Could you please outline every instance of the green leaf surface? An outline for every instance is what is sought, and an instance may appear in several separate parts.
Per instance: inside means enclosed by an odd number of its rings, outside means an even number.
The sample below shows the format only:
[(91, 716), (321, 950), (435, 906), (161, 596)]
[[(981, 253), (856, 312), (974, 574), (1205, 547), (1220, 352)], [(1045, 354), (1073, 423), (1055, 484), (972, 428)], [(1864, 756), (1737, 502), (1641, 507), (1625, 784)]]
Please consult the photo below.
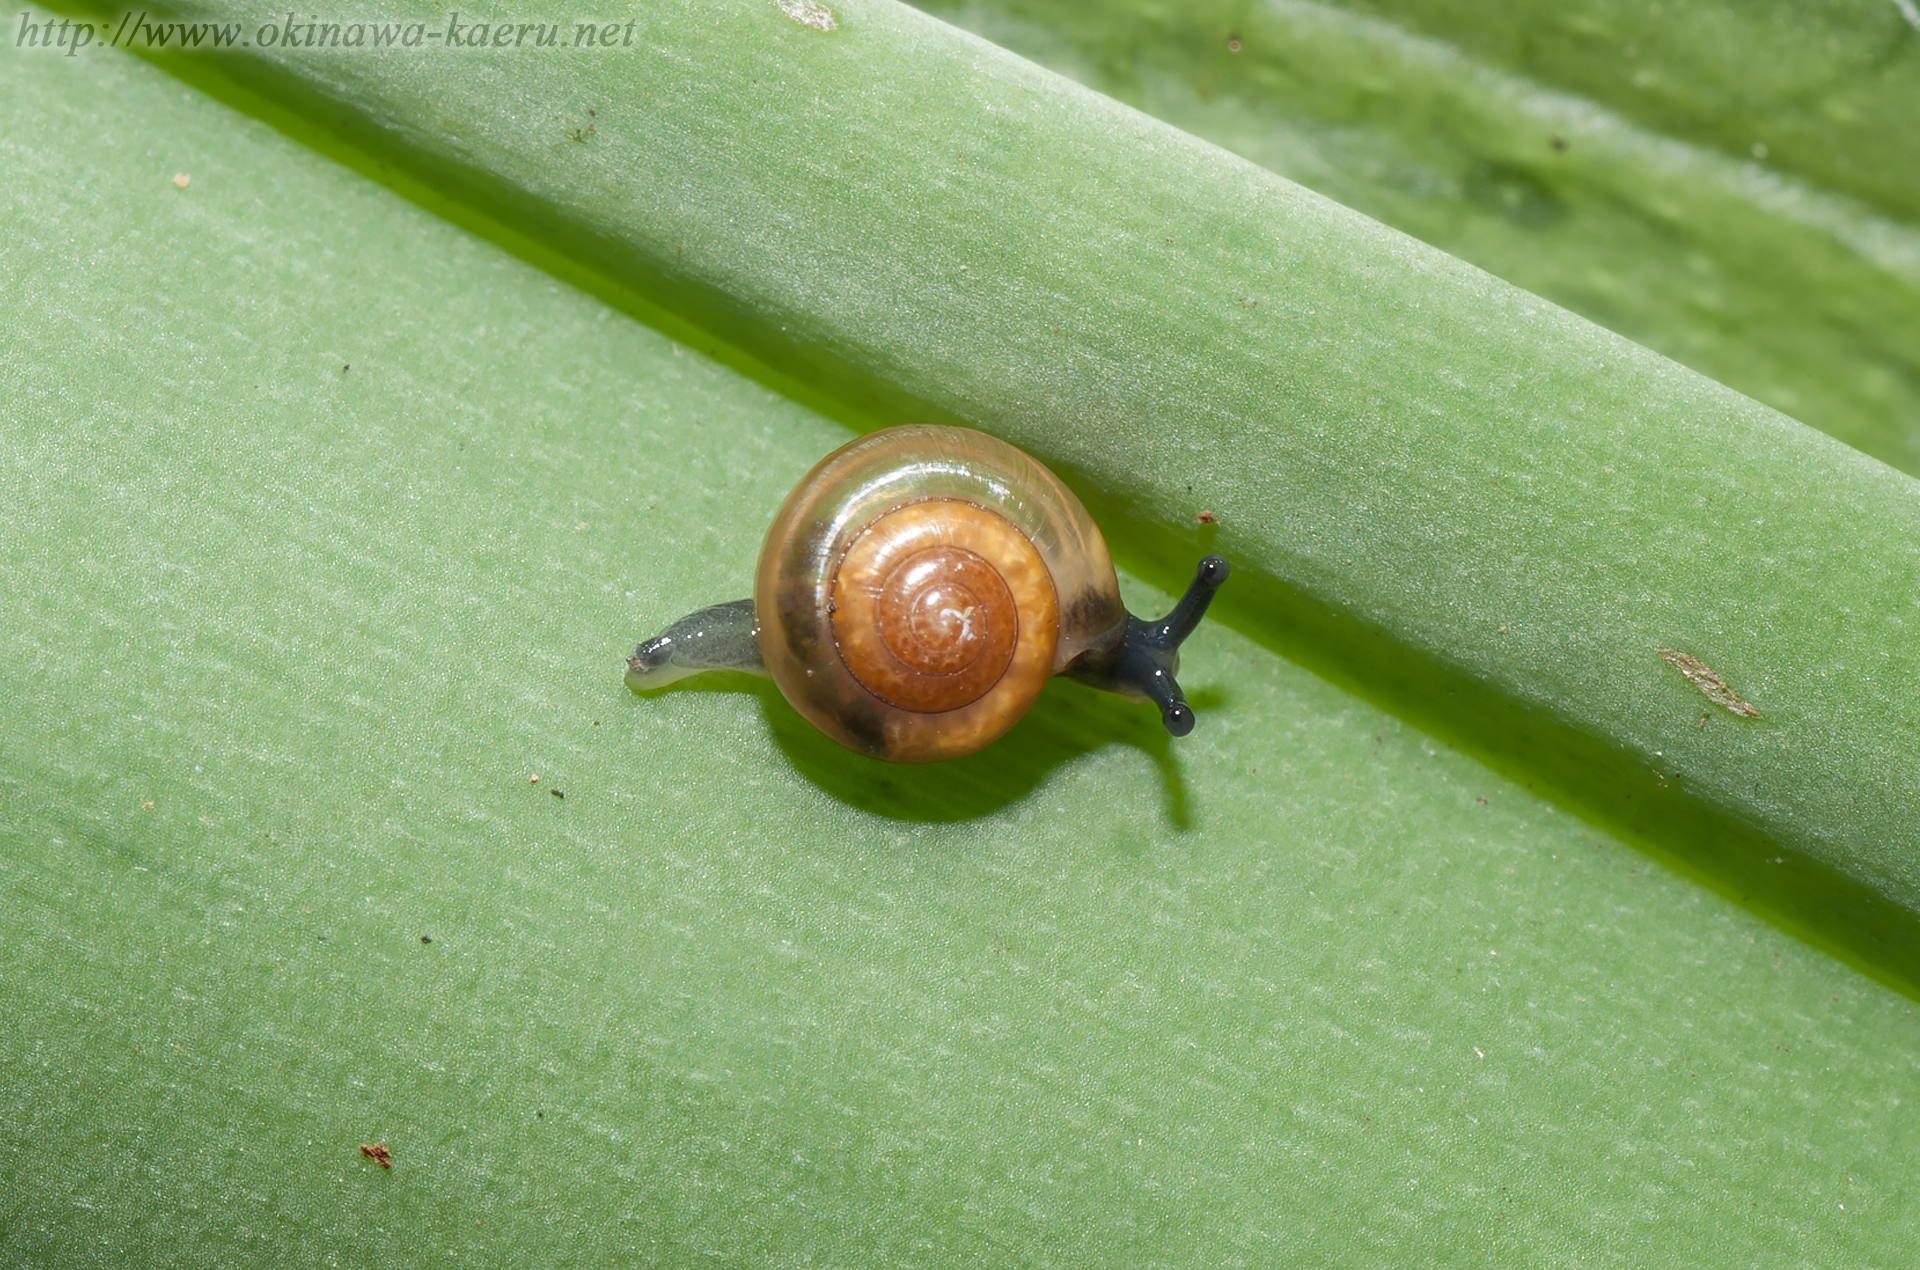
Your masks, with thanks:
[[(848, 243), (866, 202), (837, 219), (802, 163), (830, 82), (750, 152), (670, 130), (603, 156), (618, 123), (536, 154), (480, 213), (674, 312), (705, 320), (850, 418), (919, 400), (1019, 435), (1010, 396), (1046, 399), (1028, 438), (1075, 476), (1145, 574), (1171, 581), (1186, 466), (1202, 477), (1249, 599), (1195, 638), (1183, 671), (1203, 726), (1176, 746), (1144, 711), (1061, 682), (1000, 746), (941, 769), (884, 769), (821, 741), (765, 690), (734, 681), (638, 699), (619, 686), (620, 653), (651, 625), (740, 588), (773, 505), (846, 428), (132, 59), (0, 49), (7, 171), (0, 253), (8, 358), (0, 383), (0, 556), (9, 584), (0, 785), (0, 1260), (25, 1265), (436, 1263), (1245, 1264), (1533, 1261), (1903, 1264), (1914, 1238), (1913, 1005), (1268, 648), (1331, 649), (1350, 629), (1283, 629), (1354, 581), (1373, 645), (1445, 666), (1457, 645), (1421, 648), (1420, 580), (1542, 614), (1499, 553), (1524, 511), (1490, 499), (1494, 476), (1546, 485), (1571, 436), (1627, 473), (1585, 470), (1593, 523), (1558, 522), (1535, 558), (1564, 561), (1630, 530), (1593, 575), (1659, 613), (1681, 609), (1682, 575), (1627, 567), (1682, 538), (1652, 427), (1746, 429), (1707, 453), (1754, 492), (1794, 485), (1797, 515), (1740, 530), (1786, 611), (1832, 555), (1818, 517), (1851, 510), (1861, 568), (1893, 567), (1904, 480), (1569, 318), (893, 9), (842, 15), (920, 33), (923, 61), (848, 60), (883, 88), (928, 78), (956, 48), (1119, 131), (1098, 141), (1040, 120), (1014, 180), (927, 192), (901, 176), (941, 128), (875, 112), (862, 129), (898, 132), (892, 195), (975, 274), (991, 272), (983, 199), (1081, 181), (1049, 240), (1009, 202), (995, 226), (1027, 263), (984, 288)], [(1157, 268), (1170, 300), (1160, 312), (1111, 307), (1138, 263), (1073, 248), (1134, 164), (1158, 157), (1239, 186), (1331, 262), (1288, 239), (1295, 278), (1206, 327), (1224, 352), (1141, 343), (1215, 290), (1235, 251), (1274, 245), (1227, 214), (1227, 244)], [(1495, 376), (1511, 435), (1540, 449), (1528, 469), (1436, 468), (1425, 536), (1348, 567), (1340, 539), (1409, 490), (1434, 447), (1487, 455), (1461, 399), (1504, 338), (1553, 371), (1604, 348), (1547, 424), (1526, 425), (1527, 383)], [(1790, 702), (1847, 715), (1847, 643), (1874, 614), (1851, 575), (1827, 579), (1833, 660), (1730, 676), (1797, 748), (1821, 739)], [(1249, 341), (1244, 314), (1320, 304), (1327, 317), (1262, 401), (1324, 403), (1243, 456), (1253, 375), (1203, 388)], [(413, 89), (480, 134), (553, 104), (478, 60)], [(704, 246), (746, 280), (756, 257), (784, 291), (636, 267), (661, 206), (711, 229)], [(1817, 755), (1787, 777), (1836, 782), (1803, 816), (1883, 817), (1899, 800)], [(1696, 707), (1676, 671), (1607, 661), (1611, 616), (1586, 649), (1593, 684)], [(1046, 341), (1008, 279), (1089, 306), (1068, 340)], [(1397, 436), (1374, 414), (1423, 375), (1440, 414)], [(875, 371), (856, 315), (921, 329)], [(1476, 497), (1494, 523), (1450, 557), (1437, 527)], [(1462, 687), (1498, 703), (1528, 656), (1508, 649)], [(1745, 636), (1738, 553), (1702, 582)], [(1032, 355), (981, 360), (992, 306)], [(1377, 487), (1360, 500), (1330, 455), (1370, 453)], [(1814, 639), (1780, 618), (1755, 636), (1798, 657)], [(696, 32), (724, 46), (762, 10)], [(1213, 186), (1164, 195), (1190, 220)], [(1082, 148), (1057, 172), (1041, 162), (1063, 135)], [(1707, 737), (1778, 737), (1724, 717)], [(358, 1156), (358, 1142), (390, 1146), (391, 1174)], [(1142, 384), (1171, 422), (1142, 423)], [(1165, 598), (1129, 578), (1137, 609)]]
[[(305, 48), (215, 59), (221, 72), (376, 164), (386, 164), (817, 394), (813, 401), (850, 422), (965, 421), (1020, 443), (1077, 484), (1127, 563), (1163, 586), (1176, 585), (1202, 547), (1217, 548), (1241, 568), (1222, 612), (1246, 633), (1680, 861), (1901, 982), (1920, 981), (1920, 647), (1910, 634), (1920, 588), (1920, 488), (1909, 478), (1486, 274), (914, 11), (880, 0), (840, 7), (836, 30), (815, 30), (767, 2), (638, 12), (618, 48), (406, 50)], [(1764, 716), (1745, 720), (1720, 711), (1661, 656), (1663, 648), (1698, 659)]]
[(1889, 0), (1854, 0), (1824, 5), (1588, 0), (1570, 4), (1458, 4), (1437, 0), (1330, 5), (1291, 0), (1219, 0), (1181, 5), (1075, 0), (931, 0), (921, 6), (1541, 295), (1910, 472), (1920, 472), (1920, 143), (1899, 121), (1920, 115), (1920, 37)]
[(1675, 6), (1660, 0), (1587, 0), (1570, 6), (1519, 0), (1488, 7), (1451, 0), (1356, 0), (1349, 7), (1392, 19), (1420, 32), (1448, 40), (1499, 66), (1589, 97), (1659, 132), (1744, 157), (1759, 142), (1768, 163), (1911, 221), (1920, 215), (1920, 136), (1888, 124), (1920, 110), (1920, 18), (1898, 0), (1823, 0), (1811, 4), (1769, 0)]

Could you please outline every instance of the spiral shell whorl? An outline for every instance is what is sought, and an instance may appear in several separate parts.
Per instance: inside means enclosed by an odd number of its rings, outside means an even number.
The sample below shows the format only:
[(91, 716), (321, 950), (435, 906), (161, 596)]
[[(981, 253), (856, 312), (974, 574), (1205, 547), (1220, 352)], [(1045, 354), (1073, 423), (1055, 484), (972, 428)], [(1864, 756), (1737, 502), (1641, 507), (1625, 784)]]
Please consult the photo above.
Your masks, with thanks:
[(913, 425), (870, 434), (827, 457), (799, 484), (776, 515), (763, 546), (754, 596), (764, 660), (786, 698), (817, 727), (850, 748), (895, 761), (932, 761), (970, 752), (995, 740), (1023, 716), (1048, 678), (1081, 652), (1117, 638), (1126, 620), (1104, 541), (1077, 499), (1039, 463), (992, 437), (965, 429)]
[(886, 514), (862, 528), (845, 549), (832, 583), (832, 625), (840, 657), (855, 679), (886, 704), (921, 714), (951, 711), (972, 704), (1014, 675), (1010, 690), (1034, 694), (1051, 671), (1057, 632), (1057, 603), (1051, 576), (1031, 543), (1005, 518), (970, 503), (941, 498), (909, 504)]

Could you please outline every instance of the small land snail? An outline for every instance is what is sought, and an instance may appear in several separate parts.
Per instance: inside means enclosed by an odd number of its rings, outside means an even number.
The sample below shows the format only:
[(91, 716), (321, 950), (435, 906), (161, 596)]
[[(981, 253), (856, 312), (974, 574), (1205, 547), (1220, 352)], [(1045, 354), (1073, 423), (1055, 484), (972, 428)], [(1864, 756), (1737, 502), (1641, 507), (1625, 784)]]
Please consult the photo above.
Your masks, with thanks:
[(786, 699), (818, 729), (852, 750), (894, 762), (930, 762), (972, 753), (1000, 737), (1027, 712), (1049, 677), (1059, 673), (1159, 708), (1167, 730), (1178, 737), (1191, 731), (1194, 718), (1175, 680), (1179, 645), (1197, 625), (1230, 568), (1218, 555), (1204, 558), (1187, 593), (1165, 618), (1145, 622), (1126, 613), (1103, 536), (1078, 499), (1039, 462), (992, 436), (965, 428), (909, 425), (865, 435), (824, 458), (789, 494), (764, 537), (751, 598), (702, 609), (634, 648), (625, 683), (645, 691), (707, 669), (728, 669), (771, 675)]

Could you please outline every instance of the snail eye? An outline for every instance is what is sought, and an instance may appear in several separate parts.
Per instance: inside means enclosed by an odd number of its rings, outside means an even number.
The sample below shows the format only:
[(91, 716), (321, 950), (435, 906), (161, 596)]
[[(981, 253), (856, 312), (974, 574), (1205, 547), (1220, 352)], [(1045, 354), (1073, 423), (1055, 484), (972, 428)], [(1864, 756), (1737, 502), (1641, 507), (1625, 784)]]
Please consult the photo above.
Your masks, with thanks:
[(1014, 526), (995, 513), (959, 500), (931, 500), (896, 509), (876, 519), (851, 542), (834, 576), (832, 627), (840, 655), (851, 674), (876, 697), (901, 709), (927, 714), (956, 710), (979, 700), (1003, 680), (1023, 634), (1051, 629), (1055, 600), (1050, 575), (1034, 547)]

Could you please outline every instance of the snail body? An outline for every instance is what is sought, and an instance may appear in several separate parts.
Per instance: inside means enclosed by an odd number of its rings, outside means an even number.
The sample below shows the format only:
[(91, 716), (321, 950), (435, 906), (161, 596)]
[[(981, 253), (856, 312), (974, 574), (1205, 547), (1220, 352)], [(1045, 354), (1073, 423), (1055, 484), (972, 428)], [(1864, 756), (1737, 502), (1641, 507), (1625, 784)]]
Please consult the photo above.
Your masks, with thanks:
[(851, 749), (894, 762), (928, 762), (969, 754), (1001, 736), (1025, 714), (1050, 676), (1063, 673), (1161, 707), (1168, 730), (1183, 735), (1193, 723), (1174, 678), (1178, 648), (1229, 571), (1220, 557), (1207, 557), (1186, 597), (1165, 620), (1146, 624), (1126, 613), (1103, 536), (1076, 496), (1040, 463), (997, 438), (965, 428), (909, 425), (863, 436), (823, 459), (788, 495), (762, 542), (752, 599), (702, 610), (636, 648), (628, 663), (628, 686), (645, 690), (698, 670), (723, 667), (770, 674), (788, 701), (821, 731)]

